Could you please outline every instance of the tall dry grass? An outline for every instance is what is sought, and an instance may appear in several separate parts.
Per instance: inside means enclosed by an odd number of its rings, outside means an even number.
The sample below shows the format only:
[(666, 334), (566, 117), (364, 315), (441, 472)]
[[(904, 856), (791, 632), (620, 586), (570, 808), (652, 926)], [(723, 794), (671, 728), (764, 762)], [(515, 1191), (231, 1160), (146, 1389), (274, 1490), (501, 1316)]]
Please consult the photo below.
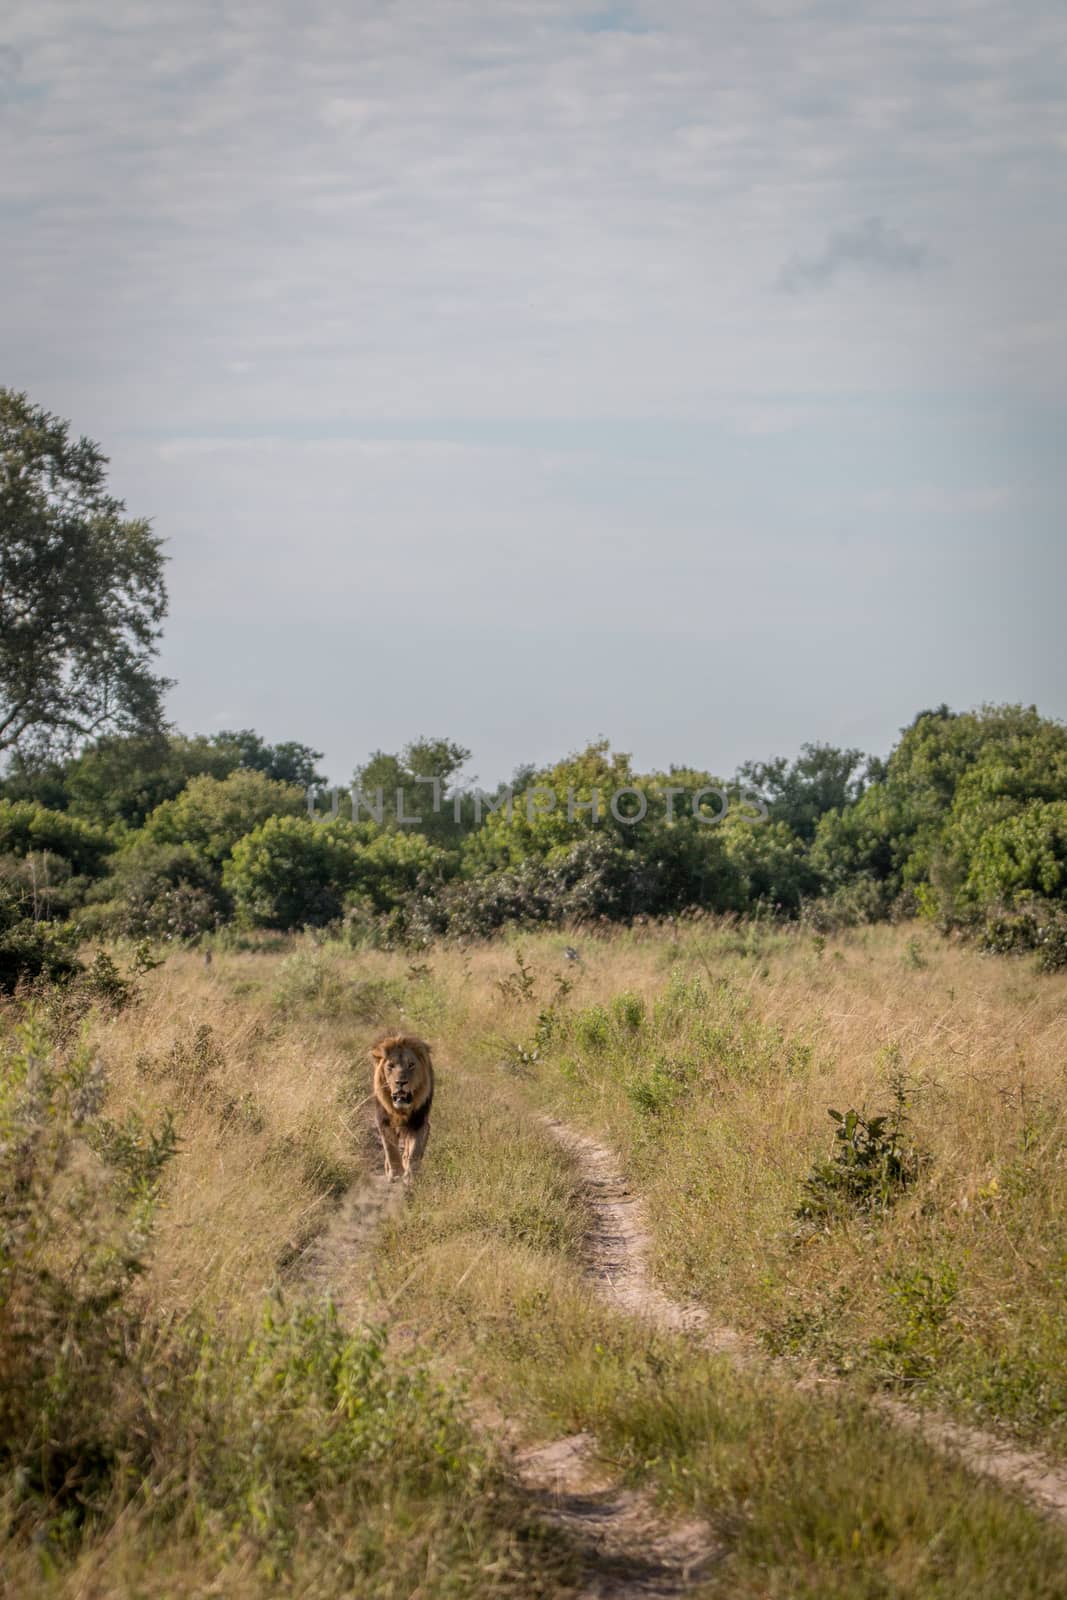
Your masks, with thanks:
[[(919, 929), (886, 929), (821, 941), (807, 934), (702, 924), (581, 936), (551, 933), (412, 957), (294, 940), (280, 953), (218, 952), (212, 966), (180, 953), (143, 978), (139, 1005), (91, 1020), (88, 1035), (109, 1068), (108, 1115), (175, 1113), (182, 1147), (166, 1174), (146, 1298), (163, 1312), (206, 1314), (221, 1332), (249, 1326), (270, 1284), (298, 1285), (301, 1252), (330, 1217), (339, 1192), (380, 1161), (367, 1129), (367, 1044), (385, 1026), (415, 1028), (433, 1040), (441, 1083), (424, 1178), (352, 1275), (405, 1362), (424, 1359), (536, 1431), (592, 1429), (615, 1468), (715, 1523), (727, 1554), (708, 1594), (977, 1596), (1057, 1595), (1063, 1542), (1027, 1511), (871, 1419), (858, 1402), (796, 1395), (778, 1381), (745, 1377), (604, 1312), (581, 1281), (581, 1180), (530, 1113), (549, 1105), (613, 1141), (648, 1201), (660, 1276), (784, 1350), (1010, 1422), (1054, 1445), (1061, 1437), (1064, 1061), (1065, 978), (1038, 978), (1021, 965), (982, 960)], [(796, 1217), (805, 1176), (830, 1147), (829, 1106), (880, 1106), (896, 1079), (907, 1084), (910, 1137), (924, 1150), (920, 1178), (885, 1211), (811, 1228)], [(563, 1592), (566, 1552), (529, 1545), (521, 1513), (497, 1484), (476, 1518), (455, 1486), (422, 1508), (427, 1593)], [(255, 1548), (189, 1537), (185, 1555), (141, 1512), (87, 1548), (56, 1592), (210, 1591), (267, 1592)], [(393, 1594), (410, 1568), (388, 1575), (386, 1508), (366, 1502), (355, 1555), (342, 1523), (354, 1504), (333, 1487), (325, 1539), (293, 1558), (313, 1593), (331, 1595), (355, 1558), (380, 1564), (353, 1592)], [(269, 1479), (282, 1516), (288, 1477)]]

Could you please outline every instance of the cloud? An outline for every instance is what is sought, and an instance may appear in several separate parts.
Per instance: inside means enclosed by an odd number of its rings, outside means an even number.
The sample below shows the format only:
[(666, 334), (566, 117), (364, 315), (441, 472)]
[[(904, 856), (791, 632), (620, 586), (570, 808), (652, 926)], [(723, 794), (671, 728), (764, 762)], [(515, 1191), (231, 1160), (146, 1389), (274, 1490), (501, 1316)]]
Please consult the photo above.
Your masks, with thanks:
[[(580, 642), (586, 614), (706, 636), (724, 623), (766, 656), (769, 705), (785, 681), (814, 701), (835, 676), (808, 613), (857, 617), (883, 596), (843, 562), (834, 529), (855, 521), (857, 497), (888, 485), (967, 494), (975, 483), (1041, 478), (1051, 552), (1062, 488), (1061, 418), (1067, 351), (1060, 264), (1067, 254), (1062, 188), (1067, 16), (1058, 0), (1031, 0), (1021, 29), (1015, 0), (973, 0), (932, 13), (926, 0), (758, 0), (394, 0), (387, 6), (303, 0), (8, 0), (3, 23), (0, 225), (10, 240), (0, 306), (4, 377), (105, 445), (119, 492), (169, 540), (179, 719), (201, 725), (221, 703), (238, 707), (232, 614), (283, 639), (289, 622), (363, 617), (382, 595), (424, 616), (521, 617), (544, 681), (544, 724), (560, 723), (574, 688), (552, 665), (564, 629)], [(385, 681), (308, 738), (366, 748), (427, 726), (413, 676), (411, 721)], [(737, 680), (734, 635), (715, 686), (697, 650), (682, 693), (646, 671), (651, 718), (729, 715)], [(923, 515), (923, 551), (901, 552), (910, 517), (880, 528), (879, 570), (899, 561), (902, 592), (921, 588), (926, 549), (962, 535), (948, 500)], [(309, 708), (328, 674), (326, 654), (300, 667), (272, 642), (258, 661), (265, 717), (289, 693)], [(486, 763), (503, 771), (524, 754), (526, 700), (495, 670), (483, 675), (501, 732)], [(588, 695), (607, 699), (589, 726), (608, 726), (627, 697), (590, 669)], [(1011, 571), (1043, 573), (1034, 609), (1054, 603), (1048, 555), (1033, 551)], [(967, 606), (958, 608), (938, 670), (965, 659)], [(790, 616), (812, 667), (806, 682), (785, 650)], [(740, 756), (775, 744), (766, 722), (747, 731)], [(853, 281), (909, 291), (872, 296), (824, 291)], [(874, 652), (878, 694), (903, 693)], [(1023, 664), (1033, 628), (1003, 638)], [(906, 697), (884, 712), (890, 730), (913, 710)], [(1006, 420), (982, 434), (983, 406), (997, 404)], [(1005, 507), (982, 515), (996, 531), (1012, 527)], [(984, 679), (964, 700), (1011, 689)]]
[(921, 244), (910, 241), (890, 228), (878, 217), (869, 217), (862, 222), (832, 233), (821, 251), (810, 257), (793, 256), (783, 267), (778, 277), (778, 287), (789, 294), (824, 288), (843, 272), (854, 268), (865, 274), (895, 276), (916, 274), (929, 262), (929, 251)]
[(7, 98), (13, 94), (22, 66), (22, 58), (20, 52), (12, 46), (0, 44), (0, 106), (2, 106)]

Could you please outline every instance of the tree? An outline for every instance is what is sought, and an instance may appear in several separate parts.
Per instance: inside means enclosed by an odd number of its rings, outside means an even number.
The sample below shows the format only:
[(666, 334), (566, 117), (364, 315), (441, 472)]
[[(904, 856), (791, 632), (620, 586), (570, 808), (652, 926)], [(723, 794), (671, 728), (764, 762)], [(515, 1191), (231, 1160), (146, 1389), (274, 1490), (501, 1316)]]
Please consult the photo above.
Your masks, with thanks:
[(221, 748), (207, 738), (172, 735), (168, 737), (145, 738), (109, 736), (95, 742), (67, 765), (65, 783), (70, 812), (104, 826), (117, 823), (132, 829), (140, 828), (149, 814), (166, 801), (176, 798), (193, 778), (204, 775), (223, 780), (240, 765), (236, 750)]
[(186, 845), (215, 866), (220, 866), (240, 839), (271, 818), (299, 817), (306, 811), (306, 798), (299, 788), (272, 780), (255, 771), (237, 770), (221, 781), (206, 775), (192, 779), (175, 799), (164, 802), (151, 813), (138, 837), (158, 844)]
[[(435, 842), (444, 845), (452, 844), (463, 830), (463, 823), (457, 824), (453, 801), (454, 781), (469, 758), (471, 752), (461, 745), (447, 739), (421, 737), (405, 746), (398, 755), (376, 750), (354, 774), (353, 785), (373, 802), (379, 788), (382, 795), (384, 824), (392, 829), (404, 826), (397, 821), (397, 795), (402, 794), (405, 812), (420, 817), (419, 831)], [(367, 813), (361, 809), (358, 820), (364, 819)]]
[(738, 771), (738, 781), (756, 790), (767, 803), (772, 821), (783, 822), (802, 839), (810, 843), (814, 837), (819, 819), (828, 812), (852, 805), (862, 795), (865, 786), (864, 765), (870, 777), (871, 765), (859, 749), (843, 749), (820, 743), (806, 743), (801, 748), (801, 755), (791, 764), (782, 756), (766, 762), (746, 762)]
[(108, 732), (151, 733), (162, 726), (162, 695), (169, 683), (151, 670), (166, 606), (161, 543), (145, 520), (126, 518), (124, 503), (106, 492), (106, 459), (96, 444), (84, 437), (73, 442), (66, 422), (31, 404), (26, 394), (0, 388), (0, 751), (33, 749), (40, 753), (75, 748), (79, 742)]
[(224, 868), (224, 882), (234, 901), (238, 921), (245, 925), (280, 929), (329, 923), (340, 916), (346, 891), (354, 884), (357, 841), (366, 831), (343, 819), (317, 825), (308, 816), (272, 816), (238, 842)]
[(274, 780), (307, 788), (324, 785), (327, 779), (316, 769), (316, 763), (323, 758), (323, 753), (296, 741), (286, 741), (273, 746), (264, 741), (253, 729), (226, 731), (213, 736), (212, 742), (221, 749), (232, 752), (236, 758), (235, 764), (242, 768), (257, 771)]

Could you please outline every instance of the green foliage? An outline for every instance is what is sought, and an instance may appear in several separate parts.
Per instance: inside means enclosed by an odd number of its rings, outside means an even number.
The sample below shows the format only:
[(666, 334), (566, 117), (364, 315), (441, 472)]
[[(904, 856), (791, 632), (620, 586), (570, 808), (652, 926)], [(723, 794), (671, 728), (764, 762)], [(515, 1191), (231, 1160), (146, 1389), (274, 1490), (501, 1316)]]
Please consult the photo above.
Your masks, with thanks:
[(1061, 901), (1067, 898), (1067, 798), (1054, 801), (1029, 800), (1011, 813), (980, 827), (977, 813), (962, 811), (958, 847), (964, 898), (983, 906), (1010, 902), (1019, 897), (1038, 896)]
[(340, 918), (346, 893), (354, 886), (358, 829), (344, 821), (317, 823), (305, 816), (272, 816), (238, 842), (222, 873), (225, 887), (232, 896), (239, 921), (246, 925), (273, 928), (320, 926)]
[(152, 1201), (174, 1148), (172, 1129), (155, 1136), (150, 1159), (134, 1155), (140, 1130), (109, 1142), (100, 1114), (104, 1095), (103, 1069), (84, 1045), (65, 1059), (54, 1056), (40, 1022), (32, 1015), (6, 1045), (0, 1082), (0, 1370), (0, 1474), (16, 1487), (17, 1501), (42, 1500), (79, 1521), (103, 1505), (124, 1470), (130, 1403), (126, 1351), (139, 1338), (140, 1322), (131, 1294), (146, 1261)]
[(903, 1134), (905, 1095), (898, 1085), (892, 1112), (871, 1116), (852, 1107), (845, 1114), (831, 1108), (828, 1114), (836, 1125), (831, 1157), (817, 1162), (803, 1184), (804, 1196), (795, 1214), (804, 1221), (824, 1225), (861, 1213), (884, 1211), (915, 1181), (921, 1167), (919, 1152)]
[(9, 855), (20, 857), (48, 854), (66, 861), (72, 872), (87, 877), (95, 877), (102, 874), (113, 845), (102, 830), (63, 812), (54, 811), (29, 801), (0, 800), (0, 856)]
[(0, 800), (0, 891), (7, 902), (32, 921), (62, 921), (76, 911), (93, 891), (94, 881), (105, 871), (112, 844), (102, 832), (62, 812), (50, 810), (34, 802)]
[(19, 748), (45, 752), (70, 749), (77, 741), (108, 731), (157, 731), (162, 721), (162, 695), (167, 683), (152, 672), (159, 626), (166, 612), (161, 542), (144, 519), (127, 519), (124, 504), (106, 491), (106, 458), (90, 439), (72, 440), (67, 422), (32, 404), (25, 394), (0, 387), (0, 750)]
[[(376, 750), (353, 775), (353, 785), (374, 805), (380, 789), (383, 810), (382, 826), (391, 831), (402, 827), (397, 816), (398, 791), (403, 800), (403, 814), (420, 816), (419, 832), (441, 846), (454, 846), (470, 824), (469, 805), (457, 822), (454, 792), (457, 778), (471, 754), (465, 747), (448, 739), (423, 737), (409, 743), (398, 755)], [(366, 813), (361, 809), (356, 821), (365, 820)]]
[(157, 807), (147, 819), (141, 837), (156, 844), (187, 846), (216, 867), (221, 866), (239, 841), (269, 820), (302, 817), (306, 812), (306, 797), (299, 788), (270, 779), (260, 772), (239, 770), (220, 780), (206, 775), (192, 779), (178, 797)]
[(944, 1262), (932, 1271), (919, 1266), (896, 1269), (888, 1274), (887, 1289), (893, 1320), (890, 1331), (872, 1342), (871, 1351), (878, 1371), (884, 1381), (906, 1386), (920, 1384), (934, 1376), (949, 1357), (954, 1336), (952, 1318), (959, 1292), (958, 1274), (953, 1266)]
[(572, 1021), (571, 1034), (576, 1044), (585, 1051), (596, 1053), (607, 1049), (612, 1039), (612, 1021), (608, 1010), (600, 1005), (595, 1005), (575, 1013)]
[(814, 837), (819, 819), (826, 813), (843, 810), (854, 804), (864, 792), (868, 776), (878, 768), (857, 749), (840, 749), (821, 743), (803, 744), (801, 755), (791, 763), (781, 756), (766, 762), (747, 762), (739, 769), (738, 778), (768, 803), (771, 820), (778, 822), (799, 839), (809, 844)]
[(611, 1013), (616, 1026), (629, 1033), (636, 1033), (642, 1027), (645, 1017), (645, 1006), (641, 996), (628, 992), (624, 992), (613, 997), (611, 1004)]
[(81, 917), (81, 926), (91, 932), (110, 932), (124, 937), (185, 941), (214, 928), (230, 909), (218, 867), (193, 848), (183, 845), (161, 844), (138, 834), (114, 859), (114, 874), (87, 895), (88, 905)]
[(687, 1083), (688, 1075), (681, 1064), (662, 1061), (656, 1063), (652, 1068), (628, 1080), (625, 1086), (627, 1096), (636, 1110), (646, 1115), (656, 1116), (670, 1108), (684, 1091)]
[(111, 736), (97, 740), (67, 765), (64, 780), (70, 813), (105, 827), (138, 829), (158, 806), (176, 798), (193, 778), (205, 776), (223, 780), (238, 766), (238, 753), (204, 738), (174, 735), (149, 738)]
[[(603, 828), (607, 837), (615, 840), (627, 831), (611, 816), (608, 806), (612, 793), (635, 783), (629, 756), (611, 752), (607, 740), (601, 740), (547, 769), (529, 774), (524, 795), (517, 795), (509, 816), (504, 808), (486, 814), (481, 827), (470, 836), (464, 853), (471, 872), (517, 868), (528, 859), (565, 858), (571, 846), (587, 837), (591, 829)], [(573, 815), (568, 814), (568, 791), (574, 791)]]
[(1038, 970), (1047, 973), (1060, 971), (1067, 967), (1067, 908), (1032, 899), (1019, 902), (1009, 910), (1003, 908), (988, 910), (979, 933), (979, 944), (984, 950), (998, 954), (1017, 954), (1035, 951)]
[(21, 984), (41, 980), (57, 982), (71, 977), (81, 969), (76, 956), (76, 937), (72, 929), (34, 921), (23, 914), (24, 910), (20, 897), (11, 893), (9, 886), (0, 884), (0, 994), (13, 994)]
[(713, 903), (715, 909), (754, 910), (762, 906), (791, 915), (799, 912), (805, 899), (817, 893), (821, 881), (811, 865), (802, 838), (792, 832), (785, 822), (774, 820), (756, 825), (730, 816), (722, 823), (721, 836), (725, 858), (734, 875), (730, 906)]
[[(454, 788), (469, 751), (446, 739), (419, 739), (394, 756), (378, 750), (356, 774), (356, 783), (383, 806), (381, 821), (346, 816), (307, 819), (305, 785), (319, 780), (316, 751), (294, 741), (272, 746), (250, 729), (193, 740), (105, 736), (65, 767), (39, 762), (40, 792), (57, 795), (52, 809), (34, 799), (34, 765), (20, 755), (0, 805), (0, 881), (33, 920), (78, 915), (84, 932), (191, 940), (236, 914), (243, 926), (282, 929), (340, 921), (352, 945), (424, 947), (435, 938), (485, 938), (506, 927), (582, 926), (704, 911), (804, 922), (820, 933), (918, 913), (944, 930), (954, 925), (980, 934), (989, 948), (1025, 947), (1026, 907), (1067, 904), (1067, 728), (1027, 707), (988, 706), (958, 715), (942, 707), (914, 718), (886, 763), (824, 745), (806, 745), (796, 762), (747, 763), (729, 789), (726, 814), (715, 796), (694, 816), (692, 798), (699, 789), (723, 789), (709, 773), (683, 767), (642, 775), (603, 739), (547, 769), (522, 768), (509, 812), (502, 785), (476, 826), (477, 805)], [(612, 813), (609, 800), (629, 788), (648, 803), (636, 822)], [(1055, 967), (1059, 940), (1034, 936), (1043, 967)], [(422, 819), (409, 827), (396, 818), (396, 790)]]
[(891, 897), (909, 884), (932, 883), (945, 912), (954, 913), (958, 896), (964, 909), (1026, 889), (1050, 895), (1063, 894), (1063, 815), (1055, 805), (1067, 799), (1067, 726), (1039, 716), (1034, 707), (986, 706), (975, 712), (956, 714), (944, 706), (915, 717), (889, 758), (884, 779), (871, 784), (856, 804), (827, 813), (818, 823), (811, 861), (832, 888), (862, 875), (887, 885)]
[[(357, 896), (369, 902), (375, 911), (386, 913), (396, 911), (407, 904), (410, 899), (434, 894), (454, 869), (455, 861), (451, 854), (418, 832), (377, 833), (367, 837), (354, 829), (347, 836), (353, 840), (353, 865), (349, 889)], [(344, 824), (324, 824), (333, 827), (349, 826)]]
[(258, 771), (270, 779), (304, 789), (325, 783), (325, 778), (317, 769), (316, 764), (324, 754), (296, 741), (286, 741), (272, 747), (253, 730), (245, 729), (237, 731), (226, 731), (213, 736), (212, 743), (235, 758), (235, 765), (242, 769)]
[(496, 987), (505, 1000), (521, 1003), (531, 1000), (535, 994), (536, 981), (532, 969), (525, 960), (521, 949), (517, 948), (514, 953), (515, 970), (496, 981)]

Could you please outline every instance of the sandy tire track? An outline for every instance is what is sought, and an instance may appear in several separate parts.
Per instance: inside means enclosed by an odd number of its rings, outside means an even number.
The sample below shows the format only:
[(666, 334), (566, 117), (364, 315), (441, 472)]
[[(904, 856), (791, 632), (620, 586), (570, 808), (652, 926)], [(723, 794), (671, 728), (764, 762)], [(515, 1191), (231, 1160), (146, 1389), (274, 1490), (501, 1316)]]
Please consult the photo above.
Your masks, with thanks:
[(374, 1174), (359, 1181), (346, 1193), (329, 1223), (304, 1250), (295, 1274), (304, 1287), (318, 1293), (330, 1293), (342, 1319), (349, 1323), (359, 1320), (365, 1312), (361, 1265), (382, 1223), (397, 1212), (403, 1202), (406, 1185)]
[(515, 1451), (514, 1459), (519, 1478), (547, 1519), (566, 1529), (583, 1550), (588, 1571), (580, 1593), (581, 1600), (668, 1600), (689, 1593), (725, 1553), (713, 1540), (705, 1523), (694, 1520), (667, 1523), (647, 1492), (612, 1485), (595, 1460), (596, 1439), (587, 1432)]
[[(672, 1299), (652, 1283), (648, 1267), (649, 1237), (641, 1199), (631, 1191), (613, 1153), (597, 1140), (550, 1115), (541, 1119), (554, 1138), (572, 1155), (581, 1175), (593, 1221), (587, 1237), (587, 1276), (609, 1302), (665, 1331), (688, 1333), (708, 1349), (729, 1355), (743, 1364), (773, 1366), (740, 1331), (714, 1322), (702, 1307)], [(936, 1449), (959, 1460), (965, 1467), (1027, 1497), (1040, 1509), (1067, 1523), (1067, 1470), (988, 1431), (965, 1425), (932, 1411), (921, 1410), (889, 1396), (871, 1396), (867, 1400), (874, 1411), (919, 1436)], [(799, 1385), (827, 1390), (839, 1385), (828, 1377)]]
[[(691, 1591), (692, 1586), (722, 1553), (704, 1523), (696, 1521), (668, 1522), (647, 1492), (623, 1488), (606, 1477), (595, 1461), (596, 1440), (589, 1434), (574, 1435), (534, 1446), (523, 1443), (514, 1424), (484, 1404), (474, 1406), (474, 1421), (489, 1434), (507, 1441), (514, 1475), (541, 1517), (565, 1530), (581, 1553), (584, 1575), (579, 1600), (672, 1600)], [(382, 1176), (367, 1176), (351, 1188), (326, 1227), (302, 1252), (293, 1275), (306, 1289), (331, 1296), (344, 1323), (354, 1325), (367, 1314), (365, 1258), (382, 1223), (396, 1214), (406, 1198), (406, 1186)]]

